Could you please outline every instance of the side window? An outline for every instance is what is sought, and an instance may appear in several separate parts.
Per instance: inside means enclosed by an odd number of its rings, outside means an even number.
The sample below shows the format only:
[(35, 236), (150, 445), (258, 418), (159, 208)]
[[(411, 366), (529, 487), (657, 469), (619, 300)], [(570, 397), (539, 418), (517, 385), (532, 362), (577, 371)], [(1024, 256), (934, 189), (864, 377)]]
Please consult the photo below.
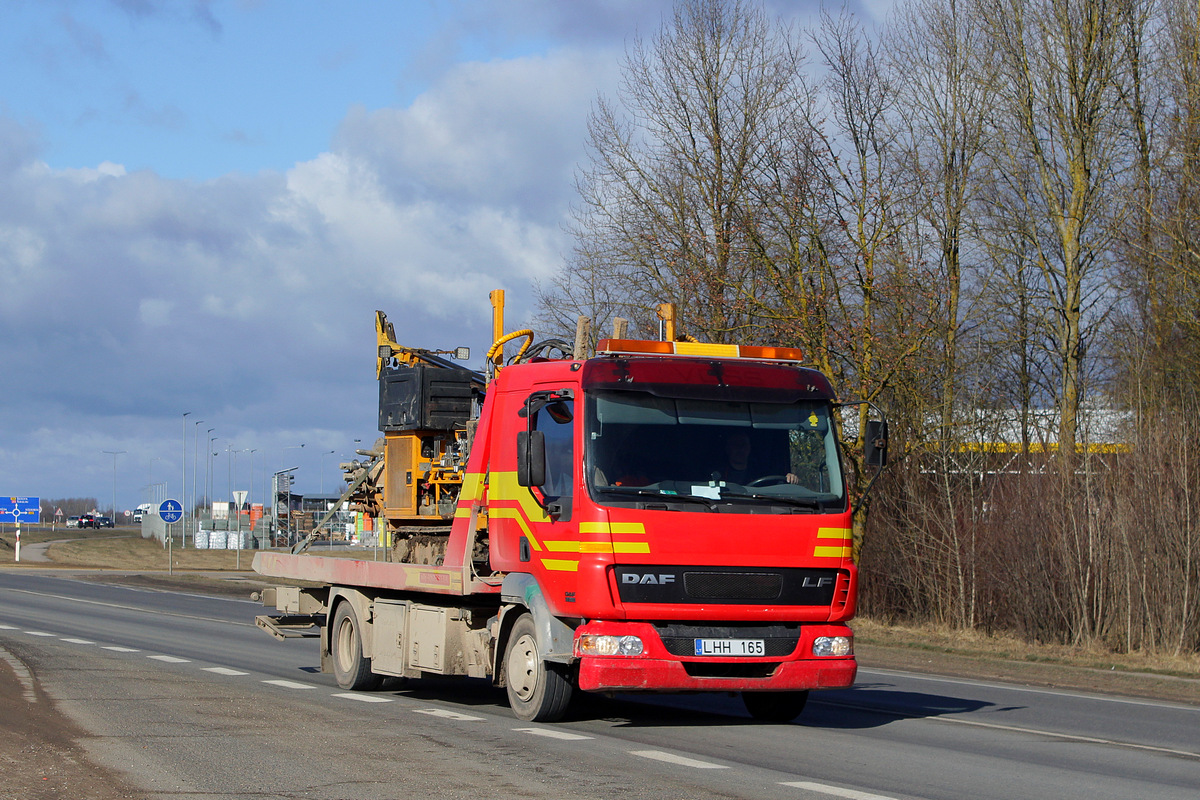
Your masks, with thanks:
[(574, 481), (574, 422), (575, 418), (573, 400), (559, 399), (538, 410), (535, 421), (535, 429), (543, 432), (545, 436), (546, 460), (546, 481), (542, 489), (547, 498), (564, 504), (564, 512), (569, 513), (569, 502)]

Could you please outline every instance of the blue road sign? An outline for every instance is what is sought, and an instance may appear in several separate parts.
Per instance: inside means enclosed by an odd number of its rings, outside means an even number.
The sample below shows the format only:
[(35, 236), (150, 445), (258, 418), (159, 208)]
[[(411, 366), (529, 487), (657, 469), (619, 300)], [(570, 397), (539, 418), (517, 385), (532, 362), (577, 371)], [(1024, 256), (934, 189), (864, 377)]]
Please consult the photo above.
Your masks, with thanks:
[(0, 497), (0, 522), (7, 523), (38, 523), (40, 516), (40, 497), (9, 497)]
[(179, 501), (172, 499), (163, 500), (158, 509), (158, 513), (163, 522), (168, 523), (173, 523), (179, 521), (183, 515), (183, 508)]

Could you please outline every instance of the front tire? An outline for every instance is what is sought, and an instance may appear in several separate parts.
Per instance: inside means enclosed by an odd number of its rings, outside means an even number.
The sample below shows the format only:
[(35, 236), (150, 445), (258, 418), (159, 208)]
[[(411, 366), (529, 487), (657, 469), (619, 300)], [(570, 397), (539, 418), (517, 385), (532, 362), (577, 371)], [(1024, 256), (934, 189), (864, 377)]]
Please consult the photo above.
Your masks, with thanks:
[(379, 687), (383, 679), (371, 671), (370, 661), (363, 656), (360, 624), (350, 602), (341, 602), (335, 614), (330, 635), (330, 646), (335, 678), (341, 688), (351, 690), (371, 690)]
[(511, 707), (518, 718), (524, 721), (552, 722), (563, 718), (570, 703), (574, 688), (566, 666), (544, 661), (537, 645), (536, 626), (532, 616), (527, 613), (519, 617), (510, 632), (503, 661), (507, 694)]
[(788, 691), (784, 692), (742, 692), (742, 700), (747, 710), (755, 720), (770, 723), (784, 723), (789, 722), (799, 716), (805, 707), (809, 695), (809, 691)]

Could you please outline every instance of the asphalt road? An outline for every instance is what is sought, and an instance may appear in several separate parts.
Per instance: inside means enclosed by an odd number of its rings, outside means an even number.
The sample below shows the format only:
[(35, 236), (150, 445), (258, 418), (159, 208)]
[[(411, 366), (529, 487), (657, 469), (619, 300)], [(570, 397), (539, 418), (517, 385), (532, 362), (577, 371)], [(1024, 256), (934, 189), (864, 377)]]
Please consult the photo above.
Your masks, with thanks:
[(479, 680), (425, 680), (377, 693), (343, 693), (328, 675), (319, 674), (315, 641), (278, 642), (252, 625), (261, 608), (252, 602), (103, 585), (25, 572), (0, 571), (0, 645), (19, 656), (62, 710), (91, 735), (84, 744), (95, 762), (123, 771), (152, 798), (173, 798), (629, 798), (949, 799), (1078, 798), (1188, 798), (1200, 796), (1200, 711), (1197, 707), (874, 670), (865, 665), (854, 689), (816, 694), (801, 719), (785, 726), (751, 722), (736, 697), (716, 696), (588, 698), (569, 721), (555, 725), (524, 724), (509, 712), (502, 694)]

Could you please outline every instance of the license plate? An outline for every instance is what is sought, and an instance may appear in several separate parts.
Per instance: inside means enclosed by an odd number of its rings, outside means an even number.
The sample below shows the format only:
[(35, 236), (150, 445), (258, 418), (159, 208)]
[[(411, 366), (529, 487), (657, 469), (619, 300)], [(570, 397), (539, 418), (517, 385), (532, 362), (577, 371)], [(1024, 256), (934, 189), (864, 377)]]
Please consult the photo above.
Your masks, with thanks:
[(695, 639), (695, 656), (733, 657), (742, 656), (765, 656), (764, 640), (758, 639)]

